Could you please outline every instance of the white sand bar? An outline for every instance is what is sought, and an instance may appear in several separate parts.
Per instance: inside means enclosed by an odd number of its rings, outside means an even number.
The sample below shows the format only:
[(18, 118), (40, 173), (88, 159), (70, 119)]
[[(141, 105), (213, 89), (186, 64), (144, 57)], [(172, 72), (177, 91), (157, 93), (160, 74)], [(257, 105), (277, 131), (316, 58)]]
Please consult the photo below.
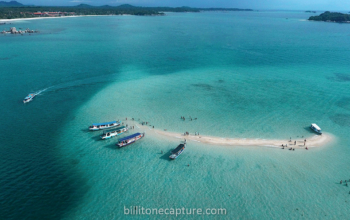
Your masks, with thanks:
[(253, 146), (276, 147), (282, 147), (282, 143), (285, 147), (286, 143), (290, 147), (296, 148), (300, 147), (304, 147), (304, 141), (306, 138), (305, 146), (309, 148), (312, 147), (318, 147), (323, 146), (329, 143), (335, 139), (333, 135), (329, 133), (324, 133), (321, 135), (316, 134), (309, 137), (307, 137), (289, 140), (290, 139), (281, 140), (283, 139), (263, 139), (255, 138), (257, 139), (239, 138), (228, 138), (208, 136), (199, 135), (199, 136), (193, 134), (187, 135), (182, 134), (184, 133), (178, 133), (155, 129), (147, 125), (142, 126), (136, 122), (132, 121), (123, 121), (130, 126), (135, 126), (135, 131), (146, 131), (146, 135), (156, 135), (179, 141), (179, 137), (180, 137), (189, 141), (194, 141), (212, 145), (240, 146)]

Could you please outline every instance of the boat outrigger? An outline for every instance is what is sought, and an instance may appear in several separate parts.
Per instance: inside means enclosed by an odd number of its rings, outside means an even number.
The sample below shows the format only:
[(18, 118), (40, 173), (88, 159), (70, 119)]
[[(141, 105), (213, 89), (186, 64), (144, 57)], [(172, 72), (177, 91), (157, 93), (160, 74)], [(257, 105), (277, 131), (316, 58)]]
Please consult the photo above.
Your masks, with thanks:
[(312, 124), (311, 124), (310, 128), (314, 131), (319, 134), (322, 134), (321, 128), (317, 125), (314, 123)]
[(119, 127), (114, 130), (112, 130), (104, 131), (102, 135), (100, 136), (102, 140), (103, 139), (108, 139), (118, 135), (122, 134), (128, 130), (128, 127), (122, 126), (123, 127)]
[(119, 121), (110, 121), (112, 122), (99, 123), (95, 123), (90, 126), (89, 125), (89, 130), (93, 131), (105, 129), (119, 126), (122, 123)]
[(116, 145), (120, 147), (123, 147), (131, 144), (144, 137), (145, 135), (145, 133), (135, 133), (135, 134), (119, 139), (118, 143)]
[(25, 97), (23, 101), (23, 103), (26, 103), (32, 101), (35, 96), (37, 95), (33, 93), (29, 94), (27, 94), (29, 95)]
[(184, 144), (180, 144), (171, 152), (172, 154), (168, 157), (171, 159), (175, 159), (184, 151), (186, 146), (186, 142), (182, 143)]

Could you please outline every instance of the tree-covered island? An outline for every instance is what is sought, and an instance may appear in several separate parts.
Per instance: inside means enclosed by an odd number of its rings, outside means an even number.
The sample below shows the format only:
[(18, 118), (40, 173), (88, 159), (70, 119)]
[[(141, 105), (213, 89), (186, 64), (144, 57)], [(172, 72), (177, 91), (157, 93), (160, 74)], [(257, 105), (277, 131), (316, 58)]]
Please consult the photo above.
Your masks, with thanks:
[(91, 15), (134, 15), (145, 16), (164, 15), (164, 12), (189, 12), (212, 11), (254, 11), (250, 9), (226, 8), (202, 8), (180, 7), (143, 7), (133, 6), (128, 4), (124, 4), (119, 6), (111, 6), (107, 5), (99, 6), (93, 6), (86, 4), (82, 4), (75, 6), (26, 6), (21, 4), (17, 2), (10, 2), (13, 4), (0, 5), (0, 19), (30, 18), (37, 17), (52, 17), (69, 16), (76, 15), (74, 16)]
[(345, 14), (337, 12), (333, 12), (327, 11), (317, 16), (312, 16), (307, 20), (316, 21), (334, 22), (343, 23), (350, 23), (350, 16), (349, 14)]

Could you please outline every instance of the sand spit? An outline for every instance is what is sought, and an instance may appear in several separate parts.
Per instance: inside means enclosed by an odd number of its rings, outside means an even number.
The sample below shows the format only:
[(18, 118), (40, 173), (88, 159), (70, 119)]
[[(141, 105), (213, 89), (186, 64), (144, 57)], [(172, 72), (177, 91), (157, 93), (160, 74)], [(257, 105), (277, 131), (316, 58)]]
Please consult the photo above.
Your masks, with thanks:
[[(185, 138), (188, 143), (192, 141), (210, 145), (235, 146), (249, 146), (282, 147), (282, 143), (285, 146), (295, 148), (305, 148), (320, 147), (325, 145), (329, 143), (335, 139), (333, 135), (328, 133), (324, 133), (321, 135), (316, 134), (312, 136), (289, 140), (290, 139), (263, 139), (233, 138), (229, 138), (209, 136), (189, 134), (188, 136), (183, 133), (169, 132), (170, 131), (156, 129), (149, 125), (141, 125), (136, 121), (132, 121), (128, 120), (123, 122), (130, 126), (134, 126), (134, 129), (131, 129), (130, 132), (146, 132), (146, 136), (147, 135), (159, 136), (165, 138), (179, 141), (180, 140), (185, 140)], [(305, 147), (304, 145), (304, 141), (306, 138)]]
[(21, 21), (32, 20), (48, 19), (63, 18), (70, 18), (85, 17), (89, 17), (106, 16), (130, 16), (128, 15), (120, 14), (122, 15), (77, 15), (67, 16), (49, 17), (42, 17), (24, 18), (6, 19), (0, 19), (0, 23), (8, 23)]

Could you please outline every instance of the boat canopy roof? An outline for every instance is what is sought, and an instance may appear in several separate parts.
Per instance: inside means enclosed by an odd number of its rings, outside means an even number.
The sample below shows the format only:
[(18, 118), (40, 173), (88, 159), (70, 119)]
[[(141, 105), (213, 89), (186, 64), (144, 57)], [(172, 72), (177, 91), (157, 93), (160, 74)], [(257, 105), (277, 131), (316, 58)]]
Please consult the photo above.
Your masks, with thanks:
[(141, 135), (141, 133), (136, 133), (134, 134), (129, 136), (119, 139), (119, 142), (121, 142), (135, 137), (139, 135)]
[(34, 94), (30, 94), (26, 96), (25, 99), (34, 97)]
[(186, 146), (184, 144), (180, 144), (176, 147), (178, 148), (175, 148), (172, 152), (172, 153), (176, 153), (182, 149), (182, 148)]
[(311, 124), (315, 129), (320, 130), (322, 129), (320, 127), (314, 123), (312, 124)]
[(91, 124), (94, 126), (106, 125), (110, 124), (117, 123), (117, 121), (112, 121), (110, 122), (101, 123), (97, 123)]

